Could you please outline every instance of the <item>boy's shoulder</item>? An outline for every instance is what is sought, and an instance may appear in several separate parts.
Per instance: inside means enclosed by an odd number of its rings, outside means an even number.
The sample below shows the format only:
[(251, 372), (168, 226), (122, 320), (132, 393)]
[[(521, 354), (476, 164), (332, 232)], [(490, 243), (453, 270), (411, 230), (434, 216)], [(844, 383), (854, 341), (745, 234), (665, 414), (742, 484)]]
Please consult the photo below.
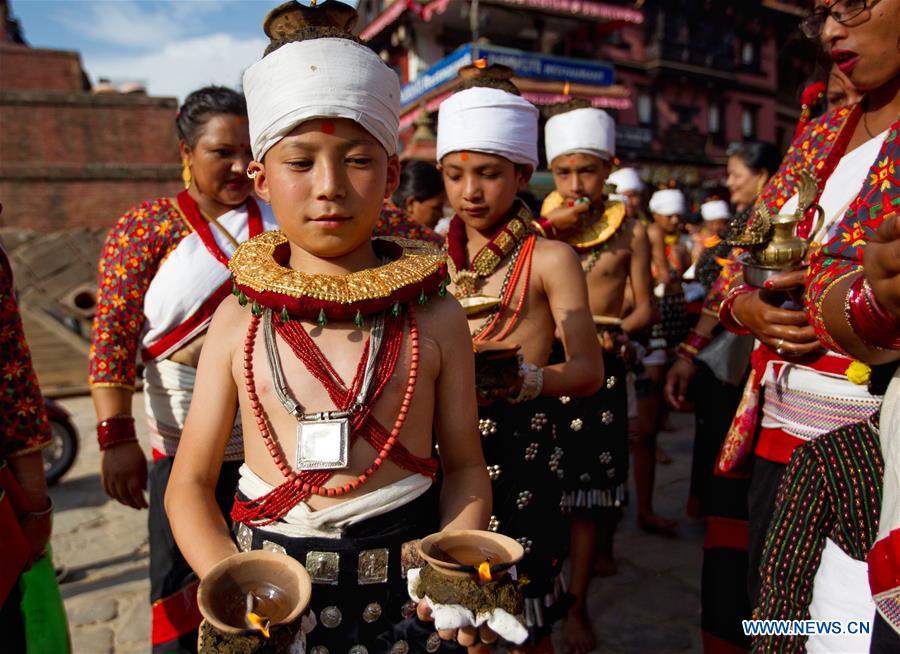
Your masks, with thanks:
[(555, 267), (567, 268), (572, 267), (580, 271), (580, 257), (574, 248), (566, 242), (538, 237), (535, 244), (532, 266), (540, 273), (556, 273)]
[(226, 346), (237, 341), (245, 335), (248, 327), (251, 313), (249, 306), (242, 306), (236, 296), (229, 294), (220, 304), (214, 314), (209, 329), (209, 334), (212, 338), (208, 339)]

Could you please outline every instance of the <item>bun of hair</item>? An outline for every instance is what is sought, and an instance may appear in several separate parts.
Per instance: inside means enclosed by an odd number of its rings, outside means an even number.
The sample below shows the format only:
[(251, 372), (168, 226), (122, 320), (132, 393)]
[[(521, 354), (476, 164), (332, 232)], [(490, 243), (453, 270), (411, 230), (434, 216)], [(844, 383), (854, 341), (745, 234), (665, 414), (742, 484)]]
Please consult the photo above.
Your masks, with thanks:
[(335, 0), (327, 0), (310, 6), (302, 5), (296, 0), (290, 0), (269, 11), (264, 20), (263, 28), (270, 41), (264, 54), (267, 55), (287, 43), (321, 38), (344, 38), (359, 42), (352, 33), (358, 21), (358, 13), (353, 7)]
[(593, 106), (589, 100), (581, 98), (572, 98), (564, 102), (550, 105), (544, 108), (543, 113), (547, 119), (579, 109), (590, 108)]
[(522, 94), (511, 80), (515, 73), (513, 69), (501, 64), (493, 64), (487, 65), (482, 59), (474, 63), (460, 68), (458, 72), (459, 82), (455, 91), (460, 91), (471, 88), (492, 88), (502, 90), (518, 96)]

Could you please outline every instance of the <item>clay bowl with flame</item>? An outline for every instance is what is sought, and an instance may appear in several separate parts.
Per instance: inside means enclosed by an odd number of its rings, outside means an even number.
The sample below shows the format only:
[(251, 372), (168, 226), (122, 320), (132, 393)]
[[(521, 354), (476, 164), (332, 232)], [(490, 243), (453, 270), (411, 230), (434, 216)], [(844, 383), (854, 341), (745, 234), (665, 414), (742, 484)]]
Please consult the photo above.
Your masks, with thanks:
[(459, 578), (476, 576), (483, 582), (498, 580), (513, 566), (523, 558), (524, 550), (521, 544), (509, 537), (489, 531), (473, 530), (448, 530), (427, 536), (419, 542), (419, 549), (422, 557), (433, 569), (446, 576)]
[(306, 570), (297, 560), (283, 554), (262, 550), (255, 550), (236, 554), (221, 561), (211, 569), (201, 581), (198, 590), (198, 605), (203, 616), (218, 631), (228, 634), (244, 633), (254, 628), (254, 624), (248, 621), (248, 613), (250, 609), (266, 623), (266, 627), (292, 623), (299, 619), (308, 606), (311, 594), (311, 580)]

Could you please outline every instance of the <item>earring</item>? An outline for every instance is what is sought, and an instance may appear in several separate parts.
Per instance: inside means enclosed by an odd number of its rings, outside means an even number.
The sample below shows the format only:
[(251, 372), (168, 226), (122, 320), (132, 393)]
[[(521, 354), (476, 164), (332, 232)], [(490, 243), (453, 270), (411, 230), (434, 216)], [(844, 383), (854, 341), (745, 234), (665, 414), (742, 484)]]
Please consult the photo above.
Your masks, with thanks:
[(250, 179), (255, 179), (258, 175), (260, 171), (257, 169), (252, 171), (248, 168), (246, 172), (246, 176)]
[(182, 170), (182, 179), (185, 189), (189, 189), (191, 185), (192, 177), (191, 170), (187, 159), (185, 158), (182, 163), (183, 163)]

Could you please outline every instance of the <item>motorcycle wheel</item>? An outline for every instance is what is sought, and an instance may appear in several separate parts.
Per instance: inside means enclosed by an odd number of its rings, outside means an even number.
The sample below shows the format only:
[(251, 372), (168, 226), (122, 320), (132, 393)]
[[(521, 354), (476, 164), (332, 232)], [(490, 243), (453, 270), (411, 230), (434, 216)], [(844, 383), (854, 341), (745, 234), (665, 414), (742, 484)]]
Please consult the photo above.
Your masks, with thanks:
[(49, 422), (52, 436), (50, 445), (42, 449), (44, 461), (45, 475), (48, 485), (53, 485), (72, 467), (78, 452), (78, 437), (73, 427), (65, 422), (51, 418)]

